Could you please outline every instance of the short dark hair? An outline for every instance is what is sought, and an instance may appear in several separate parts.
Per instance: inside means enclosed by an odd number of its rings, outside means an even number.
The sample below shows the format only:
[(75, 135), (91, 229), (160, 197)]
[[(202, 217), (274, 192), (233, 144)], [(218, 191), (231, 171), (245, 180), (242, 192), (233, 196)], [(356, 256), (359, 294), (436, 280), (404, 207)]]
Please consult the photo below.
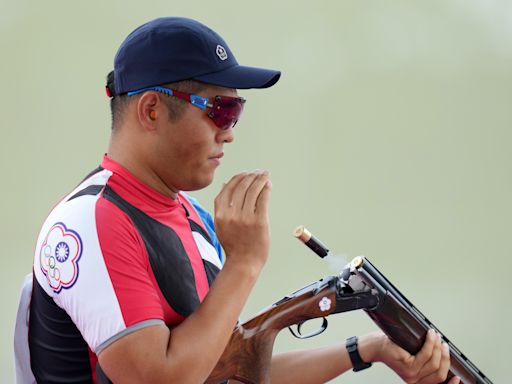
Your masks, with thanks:
[[(119, 95), (115, 94), (114, 77), (114, 71), (111, 71), (107, 76), (107, 83), (106, 87), (111, 98), (110, 101), (110, 106), (112, 122), (112, 129), (119, 125), (123, 119), (126, 108), (133, 98), (125, 93)], [(165, 87), (184, 92), (191, 93), (198, 93), (207, 87), (207, 84), (196, 80), (184, 80), (175, 82), (163, 85)], [(187, 105), (185, 101), (174, 97), (166, 96), (164, 99), (169, 111), (169, 119), (172, 121), (176, 121), (180, 119)]]

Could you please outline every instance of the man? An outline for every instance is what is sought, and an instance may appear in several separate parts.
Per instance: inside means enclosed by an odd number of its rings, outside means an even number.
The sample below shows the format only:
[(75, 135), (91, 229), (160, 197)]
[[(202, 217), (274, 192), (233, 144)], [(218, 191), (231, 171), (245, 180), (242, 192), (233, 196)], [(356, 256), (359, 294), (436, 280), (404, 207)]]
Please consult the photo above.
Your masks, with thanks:
[[(182, 18), (160, 18), (139, 27), (128, 36), (117, 52), (113, 72), (108, 76), (107, 93), (111, 98), (113, 126), (110, 144), (101, 166), (89, 175), (55, 207), (43, 225), (36, 247), (30, 308), (28, 340), (31, 370), (38, 383), (82, 383), (99, 382), (130, 383), (201, 383), (206, 380), (223, 352), (242, 309), (268, 257), (269, 248), (268, 207), (271, 185), (268, 171), (245, 172), (235, 176), (225, 184), (215, 200), (215, 223), (196, 201), (182, 192), (202, 189), (210, 184), (223, 156), (224, 145), (231, 143), (245, 100), (238, 96), (237, 89), (266, 88), (275, 84), (281, 74), (277, 71), (240, 66), (224, 40), (215, 32), (193, 20)], [(448, 349), (434, 332), (429, 332), (424, 348), (414, 357), (395, 345), (382, 332), (360, 337), (358, 352), (349, 356), (344, 343), (312, 351), (278, 354), (272, 360), (272, 383), (319, 383), (327, 381), (353, 367), (365, 366), (372, 361), (383, 361), (408, 382), (437, 383), (445, 379), (449, 365)]]

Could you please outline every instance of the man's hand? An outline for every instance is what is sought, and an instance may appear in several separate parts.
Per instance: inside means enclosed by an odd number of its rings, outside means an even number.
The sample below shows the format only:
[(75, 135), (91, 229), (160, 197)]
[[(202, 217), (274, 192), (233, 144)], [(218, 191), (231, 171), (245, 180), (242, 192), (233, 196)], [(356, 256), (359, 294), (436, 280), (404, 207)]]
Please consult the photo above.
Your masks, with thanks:
[(261, 268), (268, 258), (270, 241), (268, 211), (271, 186), (268, 171), (254, 171), (252, 172), (244, 172), (233, 177), (229, 182), (225, 184), (215, 200), (215, 224), (218, 237), (226, 253), (226, 259), (241, 262)]
[[(443, 382), (446, 378), (450, 367), (450, 359), (449, 348), (447, 344), (442, 342), (440, 335), (431, 329), (429, 330), (424, 344), (422, 348), (416, 355), (412, 355), (392, 342), (386, 335), (380, 332), (376, 332), (366, 336), (361, 337), (359, 343), (361, 356), (364, 361), (380, 361), (386, 364), (400, 376), (406, 383), (413, 384), (435, 384)], [(457, 377), (453, 377), (448, 384), (458, 384), (461, 380)]]

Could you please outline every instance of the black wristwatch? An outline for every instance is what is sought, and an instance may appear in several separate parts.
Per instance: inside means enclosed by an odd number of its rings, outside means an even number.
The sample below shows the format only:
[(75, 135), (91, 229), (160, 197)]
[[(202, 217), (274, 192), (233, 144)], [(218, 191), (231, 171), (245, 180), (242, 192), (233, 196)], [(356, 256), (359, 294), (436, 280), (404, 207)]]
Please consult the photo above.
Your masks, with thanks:
[(357, 336), (353, 336), (346, 340), (346, 347), (353, 366), (353, 371), (356, 372), (366, 369), (372, 366), (372, 363), (368, 363), (363, 361), (358, 351), (358, 340)]

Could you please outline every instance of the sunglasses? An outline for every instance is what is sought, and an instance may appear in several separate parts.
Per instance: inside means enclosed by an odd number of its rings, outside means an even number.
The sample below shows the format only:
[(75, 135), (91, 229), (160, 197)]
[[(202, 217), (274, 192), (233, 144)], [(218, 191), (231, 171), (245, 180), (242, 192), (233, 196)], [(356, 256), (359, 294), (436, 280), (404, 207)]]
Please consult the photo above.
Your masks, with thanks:
[(209, 99), (197, 95), (179, 91), (159, 86), (155, 86), (134, 91), (128, 92), (128, 96), (135, 95), (147, 91), (155, 91), (163, 93), (169, 96), (173, 96), (188, 102), (197, 107), (203, 110), (210, 107), (210, 110), (207, 115), (211, 118), (216, 126), (221, 129), (226, 130), (234, 127), (239, 119), (242, 113), (245, 101), (245, 99), (240, 97), (218, 96), (214, 96), (212, 104)]

